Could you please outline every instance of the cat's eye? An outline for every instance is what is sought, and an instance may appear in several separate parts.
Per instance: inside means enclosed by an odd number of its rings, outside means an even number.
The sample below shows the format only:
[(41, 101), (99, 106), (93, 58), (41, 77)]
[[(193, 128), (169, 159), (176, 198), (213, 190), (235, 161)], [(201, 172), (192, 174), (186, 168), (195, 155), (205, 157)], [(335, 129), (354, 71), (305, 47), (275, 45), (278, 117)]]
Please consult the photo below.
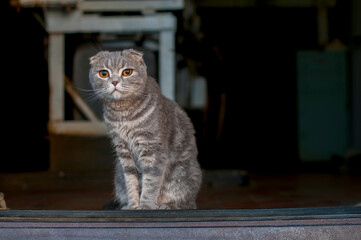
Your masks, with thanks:
[(132, 69), (125, 69), (124, 71), (123, 69), (122, 75), (124, 76), (128, 76), (132, 75), (133, 71)]
[(103, 78), (108, 78), (109, 76), (109, 72), (106, 70), (100, 70), (99, 72), (99, 76)]

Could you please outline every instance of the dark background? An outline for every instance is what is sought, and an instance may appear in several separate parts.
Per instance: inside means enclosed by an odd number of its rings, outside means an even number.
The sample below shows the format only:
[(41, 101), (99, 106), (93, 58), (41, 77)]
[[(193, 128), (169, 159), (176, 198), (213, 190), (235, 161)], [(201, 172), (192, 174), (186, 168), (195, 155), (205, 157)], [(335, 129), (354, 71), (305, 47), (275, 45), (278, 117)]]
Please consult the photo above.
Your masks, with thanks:
[[(197, 7), (197, 13), (201, 19), (201, 30), (204, 35), (202, 41), (196, 38), (182, 27), (182, 11), (173, 11), (178, 19), (178, 29), (177, 36), (183, 37), (183, 43), (177, 42), (177, 53), (198, 63), (198, 72), (206, 77), (208, 86), (209, 104), (205, 122), (204, 113), (187, 109), (196, 127), (199, 151), (199, 159), (203, 168), (210, 169), (243, 169), (266, 172), (277, 171), (298, 171), (300, 166), (297, 138), (297, 110), (296, 51), (303, 49), (323, 49), (318, 43), (317, 32), (317, 8), (277, 8), (264, 5), (260, 2), (259, 6), (246, 8), (216, 7)], [(49, 139), (46, 126), (48, 119), (48, 85), (46, 51), (47, 33), (35, 19), (34, 12), (42, 15), (41, 9), (15, 9), (3, 0), (1, 8), (2, 71), (1, 85), (3, 153), (0, 172), (48, 170), (49, 166)], [(336, 7), (329, 9), (329, 39), (339, 38), (346, 46), (352, 44), (354, 40), (351, 33), (351, 1), (337, 1)], [(222, 93), (226, 100), (226, 111), (222, 133), (217, 137), (220, 102)], [(80, 43), (79, 36), (72, 35), (66, 39), (69, 59), (72, 47)], [(323, 164), (319, 169), (328, 169), (332, 160)]]

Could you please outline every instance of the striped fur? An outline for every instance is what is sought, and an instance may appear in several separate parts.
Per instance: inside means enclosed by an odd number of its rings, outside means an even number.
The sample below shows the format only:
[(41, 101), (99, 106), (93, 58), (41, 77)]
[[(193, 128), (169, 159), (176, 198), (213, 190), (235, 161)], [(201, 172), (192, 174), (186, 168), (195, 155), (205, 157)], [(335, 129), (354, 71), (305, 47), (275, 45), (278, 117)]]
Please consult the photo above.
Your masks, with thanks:
[[(194, 129), (191, 121), (183, 110), (174, 102), (164, 97), (161, 93), (158, 85), (155, 80), (147, 75), (146, 66), (143, 60), (143, 54), (131, 49), (118, 52), (110, 52), (102, 51), (90, 59), (91, 67), (89, 75), (91, 84), (98, 97), (102, 100), (104, 107), (104, 118), (116, 154), (115, 175), (114, 181), (115, 187), (115, 199), (119, 204), (119, 208), (124, 209), (196, 209), (196, 198), (201, 184), (202, 176), (200, 167), (197, 158), (197, 149), (194, 134)], [(123, 69), (133, 69), (132, 76), (122, 76)], [(109, 77), (103, 78), (98, 74), (102, 70), (109, 71)]]

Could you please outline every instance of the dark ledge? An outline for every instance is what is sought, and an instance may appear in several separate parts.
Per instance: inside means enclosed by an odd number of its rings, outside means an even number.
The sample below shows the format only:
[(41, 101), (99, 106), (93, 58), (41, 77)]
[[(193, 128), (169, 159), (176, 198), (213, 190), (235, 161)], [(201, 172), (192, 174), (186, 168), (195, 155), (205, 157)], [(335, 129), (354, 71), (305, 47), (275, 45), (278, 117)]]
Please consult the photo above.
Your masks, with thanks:
[(1, 239), (122, 239), (165, 239), (169, 240), (174, 239), (308, 239), (361, 239), (361, 207), (322, 207), (320, 208), (297, 208), (263, 209), (191, 210), (167, 211), (112, 211), (34, 210), (0, 210), (0, 233)]

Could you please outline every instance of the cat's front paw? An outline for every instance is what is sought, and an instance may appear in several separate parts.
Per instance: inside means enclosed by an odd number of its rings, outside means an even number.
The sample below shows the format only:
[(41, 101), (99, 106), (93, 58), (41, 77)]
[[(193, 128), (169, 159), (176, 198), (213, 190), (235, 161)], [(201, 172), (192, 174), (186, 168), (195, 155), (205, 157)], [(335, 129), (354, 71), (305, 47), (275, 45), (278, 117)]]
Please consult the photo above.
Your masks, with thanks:
[(124, 206), (120, 209), (123, 210), (136, 210), (139, 206), (133, 204), (131, 205), (129, 205), (129, 204)]
[(171, 208), (169, 206), (165, 205), (160, 205), (159, 208), (159, 210), (170, 210)]
[(135, 209), (140, 210), (155, 210), (159, 209), (159, 206), (156, 204), (151, 203), (147, 203), (145, 204), (141, 204)]

